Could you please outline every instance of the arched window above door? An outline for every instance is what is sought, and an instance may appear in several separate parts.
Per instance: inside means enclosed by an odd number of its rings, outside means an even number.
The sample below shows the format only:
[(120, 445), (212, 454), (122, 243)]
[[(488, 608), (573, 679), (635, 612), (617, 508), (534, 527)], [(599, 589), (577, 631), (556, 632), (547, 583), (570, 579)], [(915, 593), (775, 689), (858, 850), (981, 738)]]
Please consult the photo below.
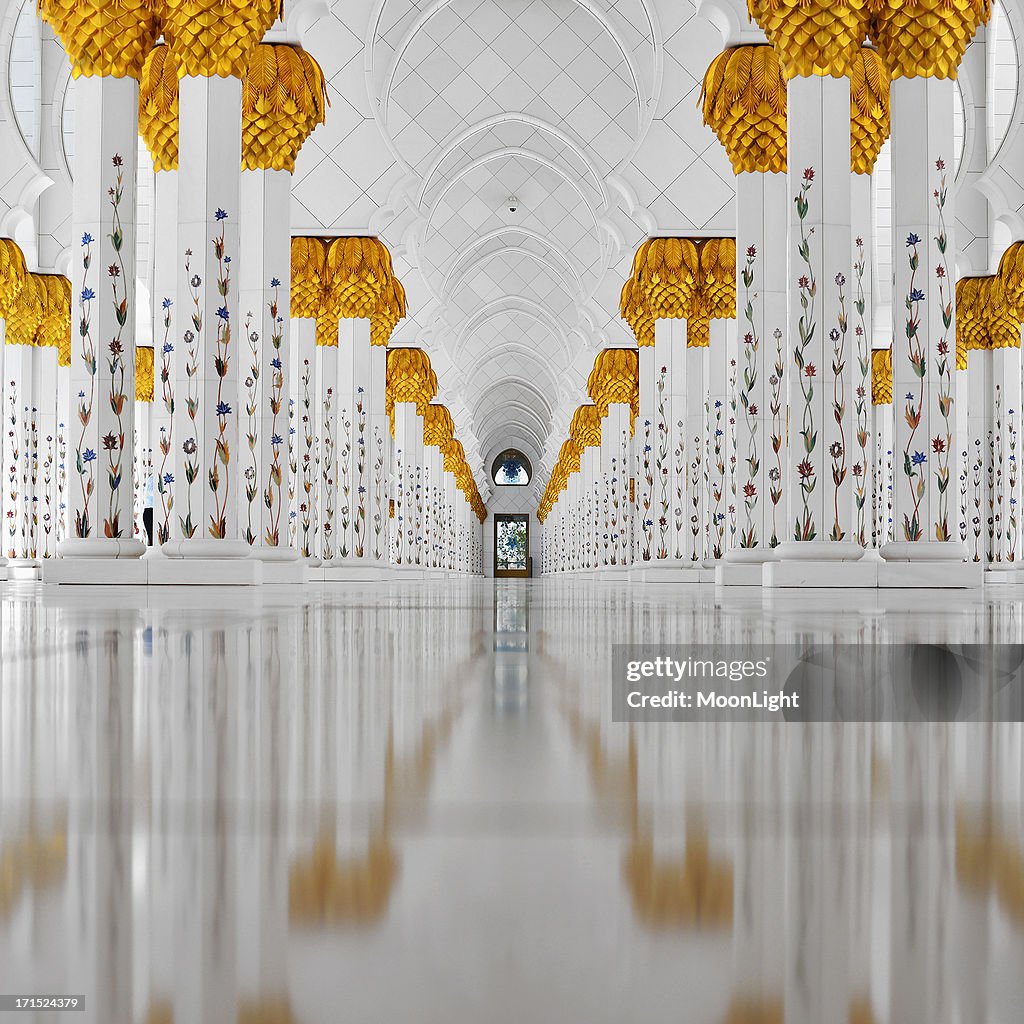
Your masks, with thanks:
[(492, 465), (491, 475), (496, 486), (527, 486), (532, 478), (532, 467), (527, 457), (517, 449), (507, 449), (498, 455)]

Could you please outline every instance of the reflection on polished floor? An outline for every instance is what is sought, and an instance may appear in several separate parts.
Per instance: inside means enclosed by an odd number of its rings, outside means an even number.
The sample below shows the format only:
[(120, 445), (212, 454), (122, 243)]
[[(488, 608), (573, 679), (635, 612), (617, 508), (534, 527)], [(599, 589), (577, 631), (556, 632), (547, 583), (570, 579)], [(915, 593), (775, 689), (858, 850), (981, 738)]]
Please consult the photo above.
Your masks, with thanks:
[(1020, 725), (612, 724), (607, 675), (612, 641), (785, 640), (1022, 642), (1024, 601), (1014, 596), (882, 592), (854, 612), (842, 594), (717, 594), (711, 588), (611, 584), (450, 582), (304, 591), (289, 599), (265, 587), (255, 599), (210, 591), (75, 591), (7, 585), (1, 592), (3, 662), (0, 686), (0, 992), (82, 993), (95, 1024), (240, 1024), (614, 1022), (713, 1024), (1009, 1024), (1020, 1020), (1024, 998), (1024, 730)]

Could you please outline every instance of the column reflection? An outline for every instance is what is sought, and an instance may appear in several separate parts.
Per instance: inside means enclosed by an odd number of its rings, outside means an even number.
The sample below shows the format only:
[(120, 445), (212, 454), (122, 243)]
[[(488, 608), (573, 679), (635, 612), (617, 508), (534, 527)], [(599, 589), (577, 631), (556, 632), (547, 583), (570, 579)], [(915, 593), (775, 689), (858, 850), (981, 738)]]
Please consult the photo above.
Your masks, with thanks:
[(0, 590), (0, 990), (85, 993), (88, 1021), (149, 1024), (361, 1020), (475, 1021), (498, 1004), (497, 1020), (663, 1020), (681, 1012), (698, 1024), (1003, 1023), (1024, 1006), (1024, 732), (1018, 724), (895, 724), (613, 723), (606, 659), (610, 642), (731, 643), (844, 641), (872, 645), (911, 638), (974, 642), (1020, 641), (1023, 608), (1018, 597), (968, 599), (938, 615), (924, 597), (912, 609), (883, 593), (850, 609), (771, 596), (553, 580), (542, 583), (441, 582), (311, 590), (297, 596), (267, 587), (256, 600), (200, 589), (99, 602), (86, 591)]

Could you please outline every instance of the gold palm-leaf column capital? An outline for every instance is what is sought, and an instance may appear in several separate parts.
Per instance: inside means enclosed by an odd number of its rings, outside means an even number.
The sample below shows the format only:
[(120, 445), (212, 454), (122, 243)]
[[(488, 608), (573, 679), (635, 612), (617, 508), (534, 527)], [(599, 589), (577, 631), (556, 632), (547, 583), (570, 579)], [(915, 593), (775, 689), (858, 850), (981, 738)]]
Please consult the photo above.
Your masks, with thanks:
[(590, 447), (599, 447), (601, 443), (601, 427), (602, 417), (596, 405), (592, 404), (585, 404), (578, 407), (574, 412), (569, 428), (570, 436), (581, 450)]
[(625, 282), (620, 294), (620, 317), (630, 326), (639, 347), (649, 347), (654, 345), (655, 341), (654, 319), (641, 284), (635, 277), (630, 277)]
[(136, 350), (136, 402), (150, 403), (154, 401), (155, 383), (154, 360), (154, 348), (140, 345)]
[(819, 76), (844, 77), (867, 35), (871, 4), (876, 0), (748, 0), (748, 12), (762, 29), (779, 56), (784, 78)]
[(560, 450), (559, 461), (563, 474), (563, 479), (566, 481), (571, 474), (580, 472), (580, 465), (581, 451), (579, 447), (573, 439), (570, 438), (563, 442)]
[(41, 347), (52, 347), (58, 349), (58, 363), (62, 366), (71, 366), (71, 282), (61, 275), (51, 274), (40, 274), (36, 276), (44, 294), (45, 313), (38, 326), (35, 344)]
[(981, 277), (980, 294), (981, 306), (988, 331), (989, 349), (1020, 348), (1021, 319), (1007, 299), (1001, 278), (998, 274)]
[(893, 384), (892, 351), (891, 347), (884, 349), (876, 349), (872, 351), (872, 375), (871, 392), (873, 405), (891, 405), (893, 400)]
[(464, 449), (460, 441), (453, 438), (443, 446), (442, 450), (444, 457), (444, 471), (455, 476), (460, 466), (465, 463), (465, 456)]
[(387, 347), (396, 326), (407, 314), (406, 295), (404, 287), (396, 277), (392, 276), (382, 289), (377, 309), (371, 317), (371, 346)]
[(437, 378), (426, 352), (418, 348), (398, 348), (387, 351), (386, 403), (389, 415), (393, 415), (394, 406), (398, 403), (415, 403), (419, 414), (424, 415), (427, 407), (437, 392)]
[(787, 169), (787, 91), (778, 55), (771, 45), (746, 45), (726, 49), (710, 63), (703, 80), (701, 102), (704, 123), (713, 130), (725, 149), (735, 172), (766, 172), (784, 173)]
[(1001, 282), (1004, 296), (1007, 304), (1020, 319), (1024, 321), (1024, 242), (1016, 241), (1010, 245), (1002, 255), (997, 273)]
[(708, 317), (714, 319), (736, 319), (736, 245), (734, 237), (708, 238), (702, 242), (699, 249), (701, 290), (704, 298), (703, 308)]
[(7, 238), (0, 238), (0, 318), (7, 317), (24, 285), (28, 273), (23, 252), (14, 240)]
[(38, 0), (38, 11), (60, 40), (71, 62), (73, 77), (98, 76), (141, 78), (145, 58), (160, 34), (160, 24), (151, 0)]
[(298, 45), (261, 43), (252, 51), (243, 82), (242, 115), (242, 137), (243, 169), (252, 170), (260, 169), (294, 171), (296, 159), (304, 142), (325, 119), (328, 101), (323, 73), (315, 59)]
[(955, 78), (962, 57), (979, 25), (988, 21), (991, 14), (991, 0), (873, 0), (873, 15), (870, 25), (870, 35), (893, 78), (914, 77)]
[(178, 65), (179, 76), (224, 77), (244, 78), (252, 53), (280, 14), (282, 0), (149, 0), (161, 21), (165, 38)]
[(691, 314), (700, 272), (697, 248), (691, 238), (651, 238), (641, 246), (634, 261), (634, 278), (641, 290), (652, 320), (688, 318)]
[(958, 369), (967, 369), (967, 353), (972, 350), (983, 350), (988, 348), (988, 332), (982, 308), (982, 277), (963, 277), (957, 281), (955, 290), (956, 312), (956, 360)]
[(424, 423), (424, 444), (433, 447), (443, 450), (454, 435), (454, 424), (449, 410), (443, 405), (430, 404), (426, 409), (423, 415)]
[(291, 316), (299, 318), (316, 318), (320, 313), (325, 301), (327, 244), (324, 239), (318, 237), (301, 236), (291, 239), (291, 271), (290, 304)]
[(37, 342), (38, 332), (47, 313), (48, 303), (47, 289), (41, 275), (28, 273), (21, 289), (6, 316), (6, 344), (13, 344), (34, 346)]
[(602, 417), (607, 415), (609, 405), (613, 403), (630, 404), (632, 415), (636, 415), (638, 404), (638, 353), (636, 349), (610, 348), (601, 351), (596, 357), (594, 367), (588, 379), (588, 394), (593, 401)]
[(888, 68), (880, 55), (870, 47), (861, 47), (850, 67), (851, 113), (851, 171), (858, 174), (871, 174), (879, 153), (890, 133), (890, 80)]
[(178, 127), (179, 103), (178, 65), (168, 45), (158, 45), (153, 48), (146, 57), (140, 80), (139, 109), (139, 131), (153, 160), (155, 171), (167, 171), (176, 170), (178, 166)]

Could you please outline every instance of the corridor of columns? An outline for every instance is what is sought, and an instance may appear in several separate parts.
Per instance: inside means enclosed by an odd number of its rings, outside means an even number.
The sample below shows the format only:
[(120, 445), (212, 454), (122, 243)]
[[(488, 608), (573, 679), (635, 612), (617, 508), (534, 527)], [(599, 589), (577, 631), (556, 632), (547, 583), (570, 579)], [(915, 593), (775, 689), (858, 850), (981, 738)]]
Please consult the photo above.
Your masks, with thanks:
[(0, 692), (0, 1010), (43, 1023), (69, 1007), (102, 1024), (197, 1022), (691, 1020), (713, 1024), (1002, 1024), (1020, 1018), (1024, 847), (1024, 546), (1020, 463), (1024, 316), (1024, 0), (0, 0)]

